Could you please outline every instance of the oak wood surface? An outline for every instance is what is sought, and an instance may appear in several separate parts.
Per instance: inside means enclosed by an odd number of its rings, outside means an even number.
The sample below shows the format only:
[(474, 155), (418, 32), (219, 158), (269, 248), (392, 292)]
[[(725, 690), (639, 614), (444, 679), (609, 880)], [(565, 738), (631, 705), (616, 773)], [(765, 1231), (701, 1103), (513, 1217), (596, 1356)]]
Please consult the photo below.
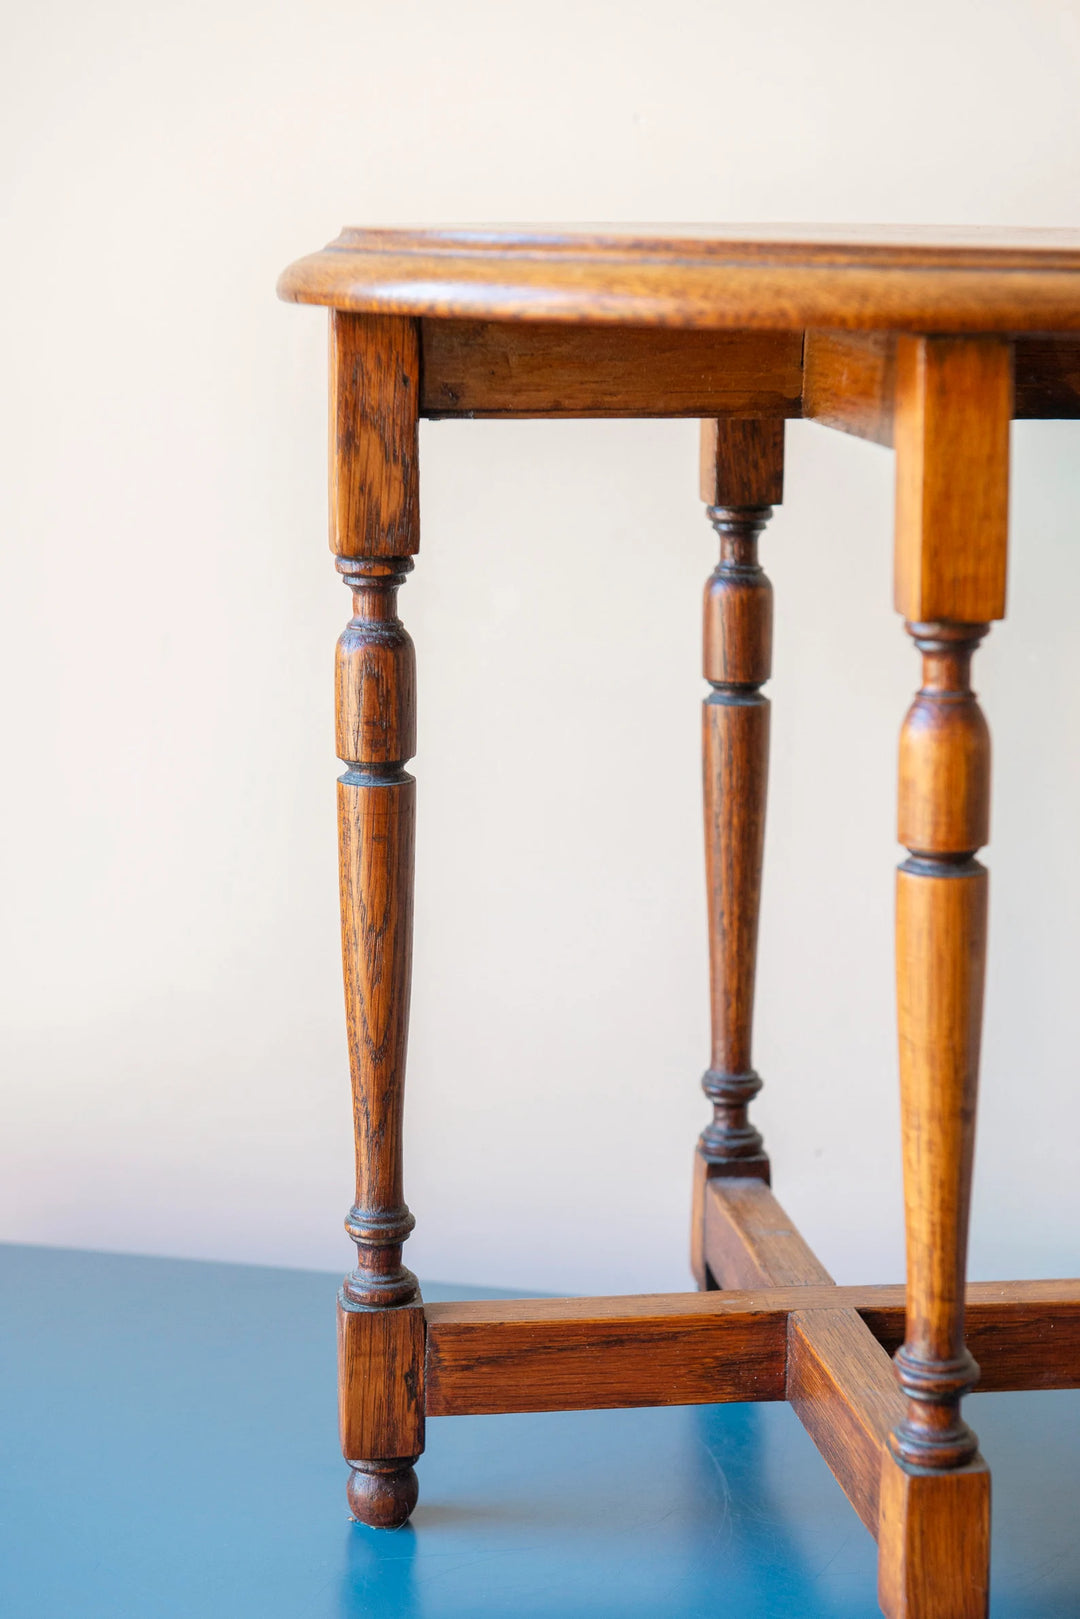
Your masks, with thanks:
[(886, 446), (893, 444), (896, 334), (877, 332), (832, 332), (808, 331), (805, 336), (802, 403), (802, 415), (819, 423)]
[(710, 1180), (705, 1193), (705, 1258), (718, 1286), (725, 1289), (750, 1289), (808, 1284), (828, 1285), (834, 1279), (814, 1254), (765, 1182), (756, 1178)]
[[(695, 1313), (667, 1307), (667, 1300), (599, 1300), (542, 1302), (549, 1308), (486, 1317), (475, 1311), (460, 1317), (455, 1306), (428, 1306), (427, 1409), (429, 1415), (592, 1409), (784, 1399), (785, 1314), (737, 1297), (719, 1313)], [(714, 1299), (723, 1295), (702, 1293), (693, 1298)]]
[[(806, 332), (803, 363), (802, 416), (886, 446), (893, 446), (897, 337), (893, 332)], [(1012, 411), (1014, 419), (1072, 419), (1080, 417), (1080, 341), (1075, 336), (1019, 336), (1014, 343), (1014, 392)]]
[(700, 497), (707, 508), (770, 508), (783, 502), (783, 488), (785, 435), (783, 419), (757, 414), (722, 420), (702, 420), (700, 436)]
[(896, 594), (923, 662), (923, 682), (901, 733), (898, 837), (910, 852), (896, 876), (896, 966), (908, 1293), (906, 1335), (894, 1362), (909, 1405), (890, 1442), (899, 1461), (916, 1468), (955, 1469), (972, 1461), (978, 1442), (959, 1414), (961, 1398), (978, 1380), (978, 1367), (964, 1341), (964, 1292), (986, 952), (987, 873), (974, 856), (989, 837), (989, 733), (970, 686), (971, 657), (992, 620), (1003, 615), (1006, 571), (1009, 425), (1012, 405), (1012, 355), (999, 339), (934, 339), (902, 337), (897, 344), (894, 442), (897, 455)]
[(908, 621), (981, 623), (1002, 618), (1005, 610), (1010, 423), (1013, 405), (1011, 348), (1003, 339), (901, 338), (897, 344), (894, 431), (896, 474), (895, 606)]
[(990, 1564), (990, 1473), (980, 1456), (963, 1467), (944, 1474), (912, 1472), (902, 1468), (886, 1447), (881, 1456), (879, 1536), (879, 1602), (886, 1619), (986, 1619), (989, 1606)]
[(690, 1246), (689, 1257), (691, 1274), (698, 1289), (704, 1291), (715, 1289), (718, 1285), (707, 1263), (706, 1250), (706, 1195), (710, 1181), (709, 1166), (696, 1145), (692, 1160), (691, 1182)]
[(678, 329), (507, 323), (427, 319), (421, 322), (422, 374), (421, 415), (433, 417), (749, 416), (780, 419), (801, 413), (802, 337), (798, 332), (690, 332)]
[(986, 872), (973, 861), (973, 870), (950, 876), (903, 869), (897, 875), (897, 967), (902, 1129), (908, 1279), (906, 1336), (895, 1362), (902, 1386), (909, 1397), (908, 1416), (897, 1438), (900, 1454), (915, 1466), (956, 1466), (971, 1458), (976, 1441), (959, 1416), (959, 1398), (978, 1381), (978, 1367), (964, 1343), (964, 1291), (986, 941)]
[(402, 1130), (412, 956), (415, 781), (404, 767), (415, 746), (415, 665), (412, 643), (396, 614), (395, 599), (410, 559), (341, 560), (346, 582), (353, 587), (354, 615), (338, 644), (337, 675), (338, 746), (345, 749), (346, 770), (337, 784), (343, 973), (354, 1120), (357, 1192), (345, 1226), (357, 1245), (357, 1267), (344, 1284), (350, 1301), (367, 1306), (405, 1304), (417, 1296), (416, 1278), (401, 1263), (401, 1248), (414, 1223), (404, 1200)]
[(789, 1317), (786, 1392), (789, 1401), (869, 1531), (876, 1536), (878, 1530), (881, 1453), (890, 1431), (904, 1419), (904, 1404), (889, 1357), (853, 1308), (798, 1311)]
[(353, 615), (338, 642), (335, 667), (336, 748), (346, 768), (337, 785), (342, 958), (355, 1141), (355, 1198), (345, 1223), (358, 1252), (354, 1270), (344, 1279), (340, 1299), (340, 1402), (343, 1448), (351, 1469), (347, 1498), (355, 1516), (372, 1527), (396, 1528), (406, 1521), (418, 1497), (414, 1463), (424, 1445), (424, 1324), (416, 1278), (402, 1262), (402, 1247), (414, 1223), (404, 1198), (402, 1129), (412, 958), (415, 782), (405, 768), (416, 747), (414, 648), (397, 612), (397, 597), (418, 546), (417, 430), (419, 391), (419, 350), (416, 323), (397, 317), (333, 313), (331, 324), (331, 538), (342, 578), (352, 593)]
[(925, 332), (1068, 332), (1080, 330), (1080, 231), (943, 229), (931, 227), (719, 226), (603, 227), (348, 228), (326, 248), (288, 267), (278, 285), (282, 298), (350, 310), (465, 319), (786, 330), (810, 327)]
[[(422, 319), (420, 416), (434, 418), (691, 416), (745, 421), (748, 426), (802, 417), (892, 446), (897, 334), (878, 332), (770, 332)], [(1061, 334), (1017, 337), (1015, 341), (1015, 418), (1068, 418), (1080, 417), (1080, 337)], [(775, 505), (782, 497), (777, 491), (763, 502)], [(707, 504), (719, 504), (718, 496), (702, 494)], [(729, 504), (754, 504), (729, 497)]]
[[(882, 1346), (893, 1350), (904, 1337), (905, 1291), (903, 1286), (840, 1287), (807, 1284), (769, 1289), (576, 1299), (524, 1299), (427, 1304), (427, 1412), (432, 1415), (531, 1410), (561, 1410), (785, 1398), (788, 1316), (804, 1310), (855, 1310)], [(967, 1291), (968, 1334), (982, 1355), (984, 1390), (1080, 1386), (1080, 1280), (970, 1284)]]
[[(698, 1149), (706, 1175), (769, 1178), (769, 1163), (759, 1131), (749, 1120), (748, 1107), (762, 1083), (752, 1064), (751, 1045), (767, 785), (770, 707), (761, 689), (771, 673), (773, 589), (758, 560), (758, 538), (783, 490), (783, 421), (717, 420), (701, 423), (701, 493), (719, 542), (720, 560), (706, 584), (703, 611), (703, 674), (711, 689), (704, 701), (702, 739), (705, 863), (710, 983), (711, 1054), (701, 1086), (713, 1106), (713, 1118), (700, 1135)], [(696, 1172), (691, 1261), (699, 1287), (709, 1285), (701, 1260), (701, 1171)]]
[(904, 721), (900, 735), (898, 781), (898, 839), (914, 856), (932, 858), (970, 856), (988, 842), (991, 744), (987, 723), (970, 684), (972, 657), (987, 628), (981, 625), (939, 623), (907, 625), (922, 659), (922, 683)]
[(330, 318), (330, 422), (329, 499), (331, 551), (342, 557), (399, 557), (416, 553), (419, 542), (419, 503), (417, 429), (419, 405), (419, 335), (416, 321), (380, 314), (355, 315), (333, 311)]
[(414, 757), (416, 745), (416, 674), (414, 645), (397, 612), (397, 594), (413, 565), (410, 558), (339, 559), (338, 571), (352, 592), (353, 614), (337, 643), (335, 659), (335, 741), (337, 756), (361, 776), (374, 768), (398, 766)]
[[(907, 1411), (887, 1350), (899, 1347), (890, 1335), (886, 1350), (857, 1309), (849, 1306), (792, 1311), (787, 1325), (786, 1397), (867, 1528), (879, 1535), (882, 1456), (891, 1432), (901, 1427)], [(769, 1189), (759, 1182), (713, 1181), (708, 1188), (707, 1254), (710, 1271), (721, 1285), (750, 1287), (796, 1283), (819, 1290), (831, 1277), (793, 1227)], [(909, 1566), (917, 1549), (926, 1564), (922, 1577), (939, 1590), (947, 1588), (953, 1577), (951, 1566), (932, 1566), (934, 1558), (949, 1557), (948, 1548), (940, 1538), (925, 1541), (917, 1527), (924, 1498), (901, 1493), (886, 1516), (888, 1584), (896, 1585), (895, 1565), (905, 1556)], [(967, 1504), (968, 1511), (982, 1511), (981, 1498)], [(971, 1495), (965, 1475), (956, 1488)], [(902, 1578), (911, 1579), (910, 1566)]]
[[(678, 328), (594, 326), (422, 319), (420, 416), (434, 418), (690, 416), (744, 421), (748, 426), (803, 417), (888, 446), (893, 444), (897, 334), (882, 332), (689, 331)], [(1017, 337), (1013, 343), (1015, 372), (1013, 414), (1016, 419), (1080, 418), (1080, 337), (1061, 334)], [(702, 495), (708, 504), (720, 504), (716, 496)], [(775, 492), (765, 503), (776, 504), (782, 496)]]
[(992, 620), (1004, 613), (1007, 549), (1009, 424), (1012, 406), (1012, 356), (1008, 343), (994, 338), (900, 338), (897, 345), (894, 437), (897, 461), (896, 600), (922, 657), (924, 679), (901, 732), (898, 837), (910, 852), (896, 876), (896, 965), (907, 1264), (907, 1328), (894, 1364), (909, 1405), (890, 1442), (899, 1460), (914, 1468), (955, 1469), (973, 1460), (978, 1441), (960, 1415), (961, 1398), (978, 1380), (978, 1367), (964, 1341), (964, 1294), (987, 937), (987, 873), (974, 856), (989, 837), (989, 732), (970, 686), (971, 657)]
[[(878, 1533), (878, 1498), (882, 1448), (891, 1429), (904, 1420), (905, 1408), (889, 1356), (854, 1307), (794, 1311), (788, 1321), (786, 1397), (861, 1518), (874, 1535)], [(708, 1187), (705, 1250), (710, 1272), (720, 1287), (751, 1288), (798, 1285), (819, 1288), (832, 1282), (830, 1274), (805, 1242), (768, 1187), (756, 1181), (713, 1180)]]
[(341, 1447), (344, 1456), (354, 1467), (369, 1457), (390, 1460), (405, 1458), (410, 1462), (423, 1451), (425, 1402), (423, 1383), (426, 1323), (420, 1302), (395, 1309), (361, 1309), (338, 1302), (338, 1337)]

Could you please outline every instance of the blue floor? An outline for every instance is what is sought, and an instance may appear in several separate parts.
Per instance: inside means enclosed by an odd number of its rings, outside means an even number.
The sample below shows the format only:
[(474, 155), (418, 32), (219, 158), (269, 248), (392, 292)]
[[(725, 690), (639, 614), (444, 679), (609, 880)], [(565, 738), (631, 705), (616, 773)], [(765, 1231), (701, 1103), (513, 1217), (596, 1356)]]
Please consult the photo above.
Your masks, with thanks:
[[(0, 1615), (10, 1619), (469, 1619), (870, 1619), (875, 1607), (875, 1548), (787, 1406), (742, 1406), (433, 1420), (420, 1470), (422, 1496), (411, 1527), (391, 1535), (350, 1523), (335, 1434), (334, 1277), (317, 1273), (0, 1246)], [(1075, 1507), (1080, 1471), (1080, 1392), (976, 1396), (968, 1406), (995, 1474), (994, 1613), (1000, 1619), (1056, 1619), (1080, 1613), (1080, 1546)], [(484, 1294), (430, 1286), (429, 1299)]]

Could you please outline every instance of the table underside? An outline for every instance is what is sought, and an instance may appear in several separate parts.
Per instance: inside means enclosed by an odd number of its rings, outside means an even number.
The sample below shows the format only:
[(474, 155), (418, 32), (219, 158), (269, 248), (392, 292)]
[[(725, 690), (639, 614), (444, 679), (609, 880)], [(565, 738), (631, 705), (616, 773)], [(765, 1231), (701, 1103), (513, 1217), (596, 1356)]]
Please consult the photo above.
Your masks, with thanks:
[[(893, 440), (897, 342), (896, 333), (703, 331), (435, 319), (420, 319), (420, 416), (428, 418), (534, 418), (673, 417), (778, 420), (806, 418), (891, 447)], [(1015, 337), (1013, 415), (1019, 419), (1074, 419), (1080, 416), (1080, 334)]]

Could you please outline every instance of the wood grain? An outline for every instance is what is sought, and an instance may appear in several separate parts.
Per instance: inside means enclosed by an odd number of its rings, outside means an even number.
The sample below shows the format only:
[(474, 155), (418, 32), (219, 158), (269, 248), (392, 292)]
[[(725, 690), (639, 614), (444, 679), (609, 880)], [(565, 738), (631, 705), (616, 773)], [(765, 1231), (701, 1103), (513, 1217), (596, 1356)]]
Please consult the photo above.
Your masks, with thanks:
[[(715, 421), (702, 423), (701, 492), (720, 545), (720, 559), (705, 587), (703, 619), (703, 674), (711, 689), (703, 704), (702, 747), (706, 885), (710, 978), (711, 1056), (701, 1086), (713, 1106), (713, 1118), (700, 1135), (698, 1153), (706, 1165), (705, 1176), (769, 1177), (769, 1164), (759, 1131), (749, 1121), (748, 1108), (762, 1083), (752, 1064), (751, 1044), (767, 786), (770, 708), (761, 688), (771, 673), (773, 589), (758, 560), (758, 539), (783, 488), (783, 422)], [(690, 1248), (698, 1286), (708, 1285), (701, 1262), (701, 1236), (695, 1231)], [(700, 1192), (695, 1201), (694, 1219), (702, 1215)]]
[(767, 1184), (757, 1179), (715, 1179), (708, 1184), (705, 1194), (705, 1258), (718, 1286), (727, 1289), (751, 1289), (809, 1284), (828, 1285), (834, 1279), (805, 1242)]
[(1003, 340), (899, 338), (896, 351), (897, 601), (923, 659), (923, 682), (900, 735), (899, 836), (910, 852), (896, 879), (896, 960), (907, 1263), (907, 1329), (894, 1363), (909, 1405), (890, 1442), (899, 1461), (914, 1468), (948, 1470), (971, 1463), (978, 1443), (960, 1415), (961, 1397), (978, 1379), (978, 1367), (964, 1342), (964, 1291), (986, 953), (987, 873), (974, 857), (989, 835), (989, 733), (970, 686), (971, 657), (991, 621), (1005, 612), (1009, 427), (1012, 403), (1012, 358)]
[(706, 1250), (706, 1195), (710, 1183), (709, 1166), (695, 1144), (692, 1164), (690, 1236), (690, 1271), (697, 1288), (702, 1291), (711, 1291), (718, 1285), (707, 1263)]
[(880, 1487), (879, 1552), (879, 1604), (887, 1619), (986, 1619), (989, 1603), (990, 1545), (990, 1475), (985, 1463), (977, 1456), (964, 1467), (945, 1474), (913, 1473), (903, 1468), (885, 1447), (883, 1451)]
[[(525, 1299), (427, 1304), (427, 1410), (429, 1415), (605, 1408), (785, 1398), (788, 1321), (790, 1314), (808, 1310), (855, 1310), (879, 1342), (893, 1348), (904, 1335), (905, 1293), (903, 1286), (839, 1287), (804, 1284), (770, 1289), (577, 1299)], [(1080, 1387), (1080, 1281), (970, 1284), (967, 1293), (967, 1316), (971, 1341), (979, 1343), (984, 1363), (983, 1387), (1002, 1390), (1028, 1387), (1036, 1359), (1037, 1387)]]
[(416, 321), (380, 314), (357, 315), (333, 311), (330, 320), (330, 447), (329, 478), (330, 546), (335, 555), (352, 558), (402, 557), (416, 553), (419, 543), (419, 513), (417, 427), (419, 403), (419, 335)]
[(408, 1302), (416, 1294), (415, 1278), (400, 1269), (400, 1246), (413, 1226), (402, 1191), (402, 1123), (412, 937), (412, 879), (416, 788), (412, 779), (371, 784), (349, 771), (338, 784), (343, 950), (356, 1149), (356, 1200), (346, 1227), (358, 1247), (358, 1263), (347, 1284), (352, 1301), (370, 1305)]
[[(420, 416), (434, 418), (687, 416), (742, 421), (752, 430), (770, 424), (777, 435), (783, 420), (801, 416), (884, 445), (892, 446), (897, 334), (873, 332), (768, 332), (422, 319)], [(1066, 334), (1016, 338), (1014, 417), (1071, 419), (1080, 416), (1080, 338)], [(732, 490), (726, 501), (702, 488), (706, 504), (777, 504), (783, 496), (778, 486), (753, 499)]]
[(904, 1400), (898, 1389), (890, 1358), (853, 1308), (799, 1311), (789, 1316), (786, 1396), (867, 1528), (876, 1536), (878, 1532), (881, 1455), (891, 1429), (904, 1419)]
[(710, 417), (749, 416), (780, 419), (801, 413), (802, 339), (799, 333), (743, 332), (690, 332), (674, 329), (430, 320), (421, 321), (422, 376), (421, 415), (431, 417)]
[(329, 247), (290, 266), (279, 282), (280, 297), (350, 310), (469, 320), (788, 331), (807, 328), (967, 333), (1063, 333), (1080, 331), (1080, 231), (972, 231), (898, 227), (790, 226), (641, 227), (592, 229), (541, 228), (347, 229)]
[[(427, 1409), (429, 1415), (619, 1408), (784, 1398), (786, 1314), (743, 1297), (706, 1293), (666, 1297), (543, 1301), (502, 1301), (485, 1311), (459, 1305), (428, 1305)], [(726, 1300), (721, 1309), (699, 1313), (686, 1308), (686, 1300)]]
[(808, 331), (805, 338), (802, 415), (827, 426), (888, 446), (893, 445), (896, 339), (893, 333), (851, 333)]
[(337, 786), (342, 957), (354, 1126), (356, 1197), (344, 1224), (357, 1249), (356, 1266), (343, 1282), (340, 1313), (340, 1403), (344, 1451), (352, 1469), (347, 1497), (354, 1515), (372, 1527), (398, 1527), (406, 1521), (418, 1498), (414, 1463), (423, 1448), (423, 1320), (417, 1279), (402, 1261), (402, 1248), (415, 1222), (404, 1200), (402, 1127), (412, 961), (415, 782), (405, 768), (416, 746), (416, 676), (413, 644), (397, 613), (397, 598), (418, 544), (417, 421), (420, 355), (415, 321), (334, 313), (331, 324), (331, 525), (339, 572), (352, 593), (353, 614), (337, 645), (335, 694), (336, 748), (346, 768)]
[(977, 1380), (978, 1368), (964, 1344), (964, 1292), (986, 942), (986, 871), (972, 860), (967, 867), (945, 876), (902, 867), (897, 878), (897, 982), (908, 1287), (906, 1337), (895, 1359), (901, 1385), (909, 1397), (908, 1416), (896, 1439), (901, 1457), (916, 1466), (959, 1466), (971, 1458), (976, 1442), (959, 1415), (960, 1398)]
[(413, 1224), (403, 1193), (402, 1127), (412, 956), (415, 782), (404, 766), (415, 746), (415, 667), (412, 643), (396, 614), (395, 599), (410, 562), (404, 559), (339, 560), (347, 583), (353, 587), (354, 615), (338, 646), (338, 747), (344, 749), (347, 768), (337, 785), (343, 965), (356, 1150), (356, 1195), (346, 1225), (357, 1246), (357, 1266), (344, 1285), (350, 1301), (366, 1306), (403, 1304), (416, 1297), (416, 1279), (401, 1263), (401, 1247)]
[(982, 623), (1005, 616), (1010, 419), (1013, 405), (1011, 347), (1004, 339), (903, 338), (897, 343), (895, 424), (896, 478), (895, 607), (908, 621)]
[(902, 725), (899, 750), (898, 791), (898, 840), (915, 856), (933, 859), (971, 855), (989, 841), (990, 737), (987, 723), (971, 687), (971, 660), (988, 626), (940, 623), (906, 626), (922, 656), (922, 683)]
[(764, 837), (770, 721), (769, 701), (752, 687), (741, 693), (717, 685), (703, 704), (702, 742), (712, 1050), (701, 1085), (713, 1108), (713, 1119), (700, 1136), (699, 1151), (714, 1170), (738, 1164), (767, 1179), (769, 1170), (760, 1135), (748, 1119), (748, 1106), (762, 1086), (750, 1057)]
[[(1029, 1282), (1025, 1283), (968, 1283), (965, 1298), (965, 1341), (979, 1364), (979, 1391), (987, 1393), (1023, 1389), (1075, 1387), (1080, 1376), (1080, 1319), (1076, 1312), (1076, 1282)], [(905, 1334), (904, 1312), (881, 1311), (876, 1304), (856, 1301), (853, 1306), (882, 1347), (891, 1354), (899, 1348)]]
[(1004, 613), (1011, 357), (1001, 341), (900, 339), (897, 348), (897, 602), (920, 621), (907, 625), (924, 660), (922, 685), (903, 725), (900, 748), (898, 837), (911, 852), (897, 876), (897, 990), (908, 1278), (908, 1330), (895, 1362), (908, 1402), (907, 1417), (892, 1439), (899, 1458), (915, 1467), (954, 1468), (971, 1461), (977, 1442), (960, 1417), (960, 1400), (979, 1372), (964, 1344), (963, 1302), (986, 949), (987, 875), (973, 856), (989, 837), (989, 733), (970, 686), (970, 660), (991, 619)]
[(702, 421), (700, 440), (700, 496), (707, 508), (770, 508), (783, 502), (783, 486), (785, 435), (783, 419), (770, 419), (760, 416)]
[[(809, 331), (805, 334), (802, 415), (824, 425), (888, 446), (893, 446), (897, 336), (890, 332), (845, 333)], [(1014, 393), (1012, 412), (1014, 419), (1074, 419), (1080, 416), (1080, 341), (1074, 335), (1020, 336), (1014, 342)]]
[(342, 1453), (353, 1467), (372, 1457), (389, 1461), (405, 1458), (410, 1464), (424, 1450), (424, 1394), (425, 1318), (420, 1302), (397, 1309), (361, 1309), (339, 1300), (338, 1323), (339, 1409)]
[(339, 559), (338, 569), (353, 595), (353, 615), (337, 643), (335, 663), (335, 727), (337, 756), (361, 774), (371, 767), (400, 766), (413, 757), (416, 747), (416, 673), (414, 644), (397, 612), (397, 594), (413, 565), (410, 558)]

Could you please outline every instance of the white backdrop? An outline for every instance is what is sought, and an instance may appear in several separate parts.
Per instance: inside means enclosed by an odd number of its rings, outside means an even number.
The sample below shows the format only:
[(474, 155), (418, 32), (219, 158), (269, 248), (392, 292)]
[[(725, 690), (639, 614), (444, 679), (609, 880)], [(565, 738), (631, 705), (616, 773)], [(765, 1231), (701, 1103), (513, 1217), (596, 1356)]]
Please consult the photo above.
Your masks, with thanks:
[[(808, 219), (1080, 224), (1080, 5), (1043, 0), (871, 7), (849, 0), (485, 3), (204, 0), (41, 0), (6, 16), (2, 487), (7, 786), (2, 798), (4, 1051), (0, 1233), (6, 1239), (343, 1269), (352, 1162), (337, 941), (330, 692), (331, 650), (348, 608), (325, 543), (324, 315), (274, 302), (277, 271), (349, 222)], [(698, 751), (700, 589), (716, 553), (696, 497), (696, 424), (677, 423), (433, 423), (422, 430), (423, 554), (401, 600), (420, 658), (418, 935), (408, 1116), (407, 1194), (419, 1220), (408, 1258), (423, 1276), (558, 1290), (683, 1287), (691, 1146), (707, 1112), (696, 1086), (708, 1055)], [(798, 423), (788, 428), (787, 497), (763, 547), (777, 593), (774, 747), (758, 1014), (759, 1105), (779, 1194), (841, 1280), (896, 1279), (903, 1268), (890, 950), (895, 736), (918, 672), (890, 603), (891, 456), (877, 448)], [(1030, 424), (1015, 431), (1013, 610), (976, 662), (995, 743), (991, 962), (973, 1240), (973, 1274), (1075, 1274), (1080, 1266), (1078, 1037), (1080, 752), (1080, 424)]]

